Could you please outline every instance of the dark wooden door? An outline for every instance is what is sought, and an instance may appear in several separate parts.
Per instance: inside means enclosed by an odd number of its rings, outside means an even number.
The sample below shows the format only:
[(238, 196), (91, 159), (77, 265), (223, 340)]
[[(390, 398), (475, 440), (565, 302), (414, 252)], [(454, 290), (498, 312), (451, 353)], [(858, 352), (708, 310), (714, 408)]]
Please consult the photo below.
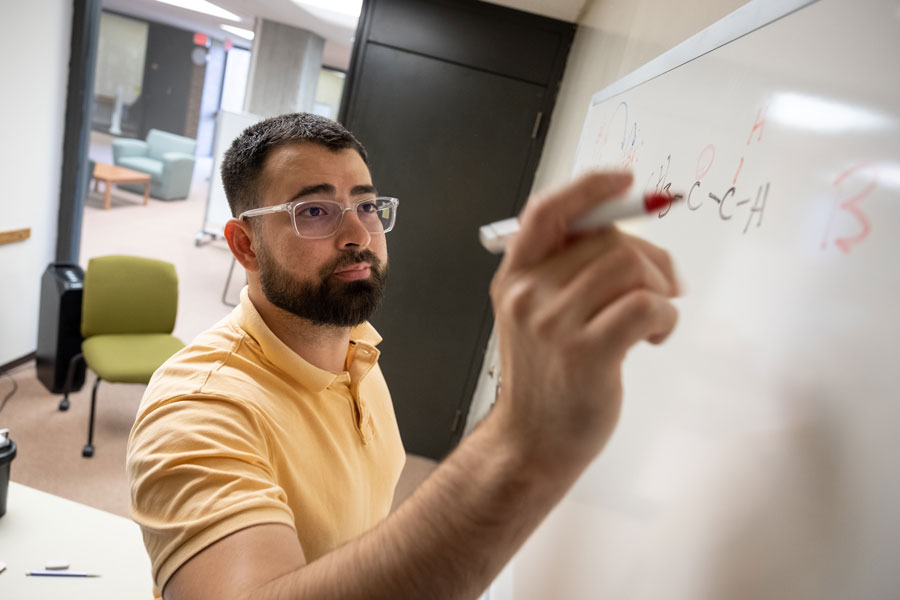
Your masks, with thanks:
[[(369, 40), (352, 69), (352, 95), (344, 121), (368, 149), (374, 181), (380, 193), (400, 197), (397, 226), (388, 236), (390, 275), (385, 303), (372, 321), (383, 337), (381, 365), (390, 387), (406, 451), (441, 459), (455, 445), (469, 406), (492, 323), (488, 286), (499, 260), (479, 246), (477, 232), (480, 225), (517, 214), (531, 185), (542, 139), (541, 121), (556, 92), (553, 86)], [(382, 0), (369, 7), (377, 11)]]

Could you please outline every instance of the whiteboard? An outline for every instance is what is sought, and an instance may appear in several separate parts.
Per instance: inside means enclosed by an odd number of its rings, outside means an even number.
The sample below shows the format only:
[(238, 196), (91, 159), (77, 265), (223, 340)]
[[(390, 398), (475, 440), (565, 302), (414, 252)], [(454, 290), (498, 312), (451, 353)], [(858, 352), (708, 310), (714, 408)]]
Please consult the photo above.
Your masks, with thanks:
[(213, 166), (202, 228), (197, 235), (196, 240), (199, 246), (204, 235), (223, 237), (224, 227), (227, 222), (232, 216), (223, 185), (221, 175), (221, 164), (225, 153), (231, 145), (234, 139), (248, 127), (262, 120), (259, 116), (250, 113), (219, 110), (216, 116), (216, 128), (213, 146)]
[(595, 168), (632, 168), (637, 189), (680, 192), (686, 197), (654, 216), (623, 227), (671, 250), (686, 292), (677, 302), (681, 323), (663, 347), (639, 346), (631, 352), (624, 366), (625, 405), (620, 425), (609, 445), (503, 573), (503, 591), (490, 599), (703, 598), (896, 598), (900, 587), (900, 450), (900, 42), (900, 3), (894, 0), (755, 1), (596, 95), (589, 106), (575, 159), (575, 173)]

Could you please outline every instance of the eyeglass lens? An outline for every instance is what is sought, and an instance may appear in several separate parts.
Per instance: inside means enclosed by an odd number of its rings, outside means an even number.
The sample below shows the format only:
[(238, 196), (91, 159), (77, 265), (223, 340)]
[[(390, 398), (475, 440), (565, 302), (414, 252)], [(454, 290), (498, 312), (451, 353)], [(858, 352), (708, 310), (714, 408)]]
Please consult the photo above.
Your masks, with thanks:
[[(326, 201), (312, 201), (299, 204), (294, 208), (294, 222), (297, 233), (302, 237), (315, 238), (327, 237), (336, 232), (340, 225), (344, 211), (344, 207), (336, 202)], [(371, 200), (359, 202), (356, 206), (356, 213), (359, 220), (369, 233), (378, 234), (391, 230), (396, 217), (396, 208), (390, 199), (375, 198)]]

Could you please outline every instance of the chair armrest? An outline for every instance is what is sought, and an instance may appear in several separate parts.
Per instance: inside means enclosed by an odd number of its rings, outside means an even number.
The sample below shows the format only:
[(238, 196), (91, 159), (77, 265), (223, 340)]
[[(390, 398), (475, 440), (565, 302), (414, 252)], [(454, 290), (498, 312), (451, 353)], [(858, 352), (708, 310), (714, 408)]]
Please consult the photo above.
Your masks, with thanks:
[(188, 197), (192, 176), (195, 163), (194, 155), (178, 152), (167, 152), (162, 155), (162, 162), (163, 166), (159, 192), (163, 198)]
[(178, 152), (167, 152), (162, 155), (163, 171), (162, 177), (164, 180), (173, 177), (178, 178), (187, 177), (189, 182), (195, 162), (195, 157), (189, 154)]
[(112, 142), (113, 160), (114, 164), (118, 164), (120, 158), (132, 156), (143, 156), (147, 154), (147, 143), (141, 140), (127, 139), (117, 139)]
[(162, 156), (162, 160), (164, 164), (164, 169), (166, 164), (189, 163), (192, 165), (195, 161), (195, 156), (190, 154), (179, 152), (165, 152)]

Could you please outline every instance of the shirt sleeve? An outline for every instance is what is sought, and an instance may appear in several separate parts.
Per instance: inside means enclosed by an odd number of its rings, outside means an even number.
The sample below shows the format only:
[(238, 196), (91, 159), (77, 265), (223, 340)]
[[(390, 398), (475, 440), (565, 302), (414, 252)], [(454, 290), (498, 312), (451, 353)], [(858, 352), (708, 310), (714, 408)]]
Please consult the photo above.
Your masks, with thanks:
[(204, 548), (234, 532), (249, 526), (266, 523), (283, 523), (294, 528), (294, 519), (284, 491), (275, 481), (268, 452), (267, 435), (258, 415), (249, 407), (233, 399), (190, 395), (166, 400), (139, 414), (131, 433), (127, 458), (132, 516), (141, 528), (145, 545), (151, 560), (154, 582), (160, 591), (179, 567)]

